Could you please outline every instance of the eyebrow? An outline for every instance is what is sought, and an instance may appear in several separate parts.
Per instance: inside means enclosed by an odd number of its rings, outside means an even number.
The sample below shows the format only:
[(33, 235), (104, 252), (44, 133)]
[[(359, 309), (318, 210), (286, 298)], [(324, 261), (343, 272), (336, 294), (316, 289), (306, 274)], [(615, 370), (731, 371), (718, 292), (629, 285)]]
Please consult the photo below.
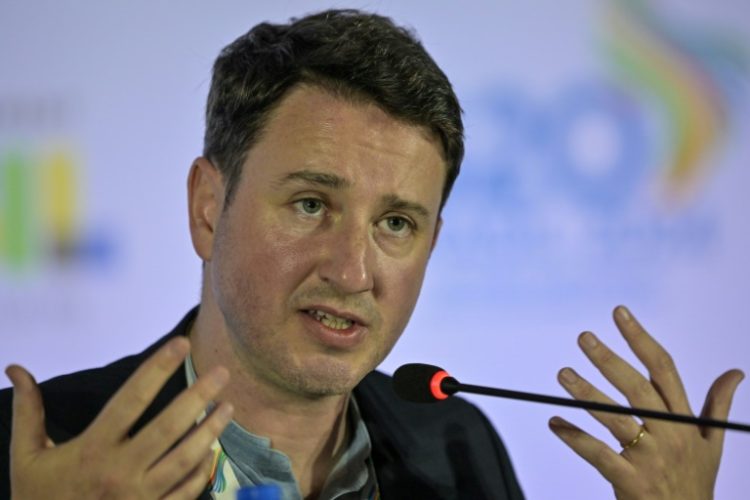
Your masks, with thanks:
[(280, 185), (295, 181), (300, 181), (334, 189), (342, 189), (350, 186), (350, 182), (342, 177), (332, 174), (307, 170), (302, 170), (290, 173), (282, 178), (277, 184)]
[(383, 197), (384, 204), (392, 210), (401, 210), (414, 212), (427, 219), (430, 219), (430, 211), (422, 205), (418, 203), (405, 200), (393, 194), (391, 194)]

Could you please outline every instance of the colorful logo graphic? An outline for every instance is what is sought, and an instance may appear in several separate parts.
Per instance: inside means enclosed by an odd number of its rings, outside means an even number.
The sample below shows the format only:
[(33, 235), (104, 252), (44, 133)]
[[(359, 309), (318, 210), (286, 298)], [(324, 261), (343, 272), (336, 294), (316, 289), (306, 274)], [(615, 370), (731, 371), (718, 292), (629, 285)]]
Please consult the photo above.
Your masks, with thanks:
[[(723, 212), (706, 188), (712, 172), (721, 167), (736, 165), (742, 132), (749, 125), (741, 110), (748, 108), (748, 70), (739, 40), (748, 40), (727, 29), (721, 38), (692, 30), (671, 11), (668, 21), (658, 18), (640, 3), (611, 0), (605, 42), (596, 39), (591, 47), (598, 70), (579, 73), (549, 84), (546, 93), (532, 93), (523, 81), (491, 86), (467, 104), (467, 153), (465, 167), (448, 207), (438, 258), (431, 261), (453, 301), (470, 292), (487, 298), (491, 303), (549, 299), (554, 305), (560, 296), (587, 295), (599, 301), (606, 292), (619, 301), (625, 291), (642, 297), (659, 286), (658, 276), (675, 266), (708, 261), (718, 244)], [(559, 57), (569, 59), (574, 66), (592, 54), (576, 54), (561, 47)], [(471, 255), (472, 266), (454, 266), (465, 255)], [(604, 58), (596, 57), (604, 49)]]
[(660, 15), (643, 0), (612, 0), (608, 5), (604, 37), (604, 46), (620, 80), (643, 99), (647, 108), (656, 112), (662, 127), (666, 129), (664, 149), (660, 152), (659, 171), (663, 172), (667, 194), (672, 198), (683, 199), (691, 194), (716, 163), (713, 155), (726, 137), (736, 103), (743, 95), (742, 82), (747, 75), (749, 67), (747, 55), (739, 44), (723, 34), (688, 27), (675, 19)]
[(21, 274), (48, 266), (65, 266), (73, 264), (85, 264), (106, 265), (113, 254), (112, 240), (106, 233), (98, 234), (85, 227), (82, 215), (81, 174), (75, 155), (67, 148), (57, 148), (45, 153), (37, 149), (24, 150), (17, 147), (12, 147), (0, 152), (0, 270), (6, 270), (13, 274)]

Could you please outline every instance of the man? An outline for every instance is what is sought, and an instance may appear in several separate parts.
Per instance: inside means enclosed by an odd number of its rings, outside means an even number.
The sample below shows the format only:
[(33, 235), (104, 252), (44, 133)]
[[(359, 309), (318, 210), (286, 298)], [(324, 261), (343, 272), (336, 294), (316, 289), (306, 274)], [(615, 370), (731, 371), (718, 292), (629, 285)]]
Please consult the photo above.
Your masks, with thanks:
[[(440, 212), (456, 178), (463, 154), (460, 107), (448, 80), (413, 37), (382, 17), (351, 11), (329, 11), (282, 25), (261, 24), (223, 50), (216, 63), (208, 102), (204, 155), (193, 162), (188, 181), (190, 229), (194, 248), (203, 261), (202, 303), (182, 320), (173, 332), (145, 352), (105, 367), (50, 380), (38, 391), (30, 375), (17, 365), (7, 370), (15, 391), (0, 394), (1, 441), (10, 451), (10, 469), (2, 462), (3, 486), (18, 498), (158, 498), (231, 497), (237, 484), (281, 483), (287, 498), (523, 498), (506, 453), (496, 434), (479, 410), (457, 398), (431, 407), (398, 401), (386, 376), (373, 371), (394, 345), (411, 315), (441, 224)], [(596, 415), (627, 448), (620, 455), (556, 417), (549, 423), (556, 433), (611, 481), (619, 498), (705, 498), (711, 494), (721, 452), (722, 434), (631, 419)], [(689, 413), (679, 378), (665, 353), (623, 308), (616, 309), (615, 322), (651, 374), (651, 383), (588, 334), (581, 335), (581, 347), (632, 404)], [(709, 393), (706, 414), (724, 419), (741, 374), (733, 370), (720, 378)], [(561, 383), (576, 397), (606, 401), (606, 397), (569, 370), (561, 371)]]

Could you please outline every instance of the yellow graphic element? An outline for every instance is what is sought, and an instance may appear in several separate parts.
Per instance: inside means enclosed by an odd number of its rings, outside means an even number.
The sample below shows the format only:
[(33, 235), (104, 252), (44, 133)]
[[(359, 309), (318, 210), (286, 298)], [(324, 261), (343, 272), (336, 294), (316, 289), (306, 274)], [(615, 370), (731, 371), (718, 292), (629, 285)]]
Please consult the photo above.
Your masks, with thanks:
[(79, 218), (79, 209), (78, 202), (80, 198), (77, 191), (78, 181), (75, 164), (70, 153), (58, 150), (46, 157), (41, 168), (41, 181), (40, 216), (44, 231), (53, 243), (55, 252), (68, 253), (73, 247), (77, 234), (77, 222)]

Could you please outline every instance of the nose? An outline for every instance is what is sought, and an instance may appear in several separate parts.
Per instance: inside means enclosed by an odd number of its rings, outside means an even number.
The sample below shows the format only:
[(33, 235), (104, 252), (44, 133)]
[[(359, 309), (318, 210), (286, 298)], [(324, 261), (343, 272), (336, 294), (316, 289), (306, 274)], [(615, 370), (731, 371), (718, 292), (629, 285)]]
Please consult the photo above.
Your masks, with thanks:
[(331, 230), (325, 243), (324, 254), (319, 266), (319, 275), (322, 280), (335, 287), (338, 291), (348, 294), (355, 294), (371, 290), (374, 286), (374, 248), (367, 224), (361, 224), (351, 222)]

